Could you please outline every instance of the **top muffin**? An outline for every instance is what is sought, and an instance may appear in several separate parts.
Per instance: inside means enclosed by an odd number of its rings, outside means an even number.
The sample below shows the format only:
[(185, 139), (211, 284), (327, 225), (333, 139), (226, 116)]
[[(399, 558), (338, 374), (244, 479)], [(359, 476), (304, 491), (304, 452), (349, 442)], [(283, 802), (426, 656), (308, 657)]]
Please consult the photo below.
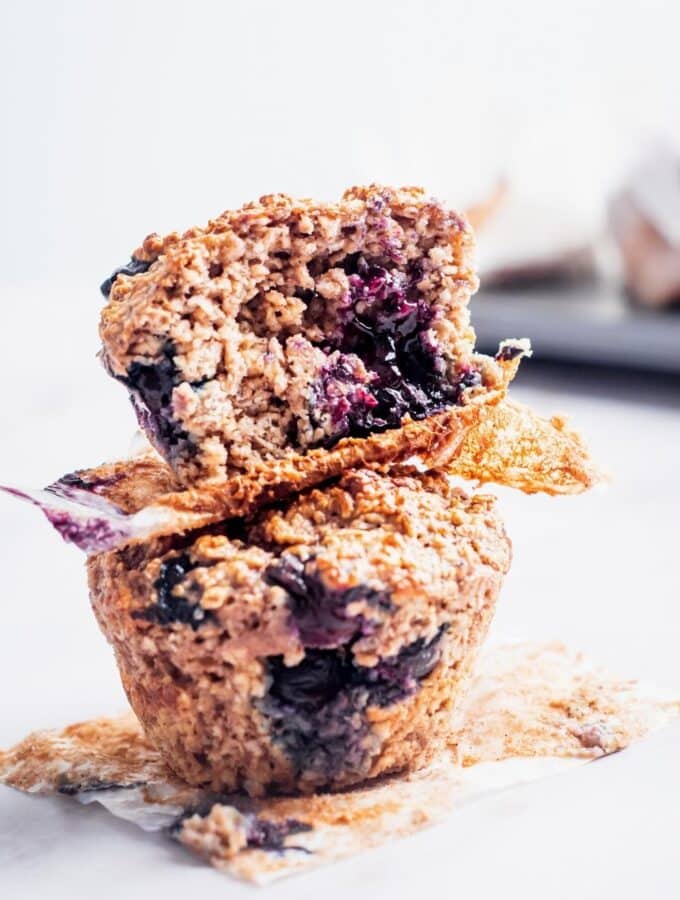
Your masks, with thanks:
[(184, 483), (222, 482), (234, 476), (266, 470), (273, 461), (290, 460), (295, 466), (322, 471), (324, 454), (351, 446), (347, 464), (358, 464), (368, 453), (385, 461), (403, 454), (413, 435), (400, 437), (406, 423), (444, 417), (444, 429), (452, 428), (451, 411), (476, 401), (497, 398), (514, 372), (521, 349), (507, 346), (496, 360), (475, 354), (467, 304), (476, 287), (471, 229), (462, 218), (416, 188), (395, 189), (375, 186), (349, 189), (338, 204), (322, 204), (273, 194), (180, 235), (149, 236), (129, 261), (101, 286), (108, 299), (100, 325), (106, 369), (128, 388), (141, 426)]

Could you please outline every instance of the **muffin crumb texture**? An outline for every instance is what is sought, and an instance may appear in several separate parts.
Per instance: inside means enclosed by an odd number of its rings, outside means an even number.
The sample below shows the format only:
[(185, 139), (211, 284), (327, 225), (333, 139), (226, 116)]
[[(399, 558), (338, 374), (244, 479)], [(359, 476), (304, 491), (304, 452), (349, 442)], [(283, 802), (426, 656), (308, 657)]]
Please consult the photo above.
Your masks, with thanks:
[(274, 194), (214, 219), (208, 226), (161, 238), (154, 234), (101, 286), (108, 300), (100, 321), (104, 363), (110, 373), (127, 387), (141, 427), (185, 483), (217, 482), (265, 467), (270, 460), (304, 459), (311, 449), (331, 449), (346, 439), (365, 439), (471, 402), (495, 397), (517, 367), (518, 356), (506, 353), (495, 360), (474, 353), (474, 334), (469, 321), (468, 300), (477, 287), (472, 233), (465, 220), (416, 188), (373, 187), (349, 189), (338, 203), (322, 204)]

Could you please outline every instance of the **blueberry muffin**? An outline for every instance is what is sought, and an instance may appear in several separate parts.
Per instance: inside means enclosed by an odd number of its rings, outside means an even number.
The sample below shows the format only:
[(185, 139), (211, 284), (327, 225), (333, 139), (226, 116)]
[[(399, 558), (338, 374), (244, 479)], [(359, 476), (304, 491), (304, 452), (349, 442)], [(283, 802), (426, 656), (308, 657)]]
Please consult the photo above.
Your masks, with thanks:
[(446, 474), (388, 475), (362, 469), (345, 473), (339, 480), (301, 494), (294, 502), (260, 510), (252, 520), (228, 520), (182, 536), (174, 535), (91, 556), (87, 564), (94, 612), (115, 653), (127, 695), (149, 738), (184, 781), (222, 791), (243, 788), (252, 794), (336, 788), (425, 765), (450, 737), (453, 712), (477, 649), (485, 635), (510, 558), (510, 546), (491, 497), (466, 495)]
[[(252, 477), (271, 475), (271, 462), (289, 461), (293, 470), (309, 472), (309, 482), (322, 480), (329, 454), (343, 453), (343, 468), (379, 458), (385, 463), (405, 450), (417, 434), (459, 432), (460, 407), (500, 399), (525, 349), (522, 344), (505, 346), (494, 359), (475, 354), (467, 301), (477, 288), (471, 229), (462, 218), (416, 188), (395, 189), (375, 186), (348, 190), (339, 203), (323, 204), (273, 194), (180, 235), (151, 235), (101, 287), (108, 301), (101, 318), (102, 357), (108, 372), (127, 387), (142, 428), (184, 484), (220, 483), (247, 472)], [(408, 423), (419, 423), (407, 434), (402, 427)]]

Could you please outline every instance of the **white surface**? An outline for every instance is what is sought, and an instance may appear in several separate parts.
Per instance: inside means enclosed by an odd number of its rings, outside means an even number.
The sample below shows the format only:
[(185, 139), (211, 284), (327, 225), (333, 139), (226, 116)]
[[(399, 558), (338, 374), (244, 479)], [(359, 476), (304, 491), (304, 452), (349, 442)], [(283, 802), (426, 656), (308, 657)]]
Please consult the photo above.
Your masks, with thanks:
[[(680, 403), (670, 387), (621, 378), (613, 387), (620, 398), (605, 397), (612, 376), (577, 380), (568, 390), (553, 376), (527, 362), (514, 395), (547, 412), (568, 411), (589, 438), (594, 453), (616, 478), (611, 486), (580, 498), (553, 499), (503, 492), (502, 503), (516, 556), (497, 611), (497, 630), (541, 638), (558, 637), (620, 673), (680, 688), (678, 652), (680, 578), (679, 477)], [(269, 897), (383, 897), (400, 900), (433, 891), (470, 897), (562, 898), (636, 900), (641, 896), (677, 900), (680, 890), (677, 857), (680, 724), (629, 751), (574, 772), (486, 800), (441, 827), (360, 858), (267, 889)], [(81, 553), (64, 545), (36, 510), (0, 496), (3, 590), (0, 636), (0, 746), (8, 746), (32, 730), (120, 710), (124, 702), (111, 655), (88, 608)], [(1, 479), (39, 486), (68, 470), (126, 452), (133, 420), (123, 389), (109, 381), (94, 360), (97, 299), (88, 310), (74, 291), (39, 286), (17, 293), (6, 310), (0, 357), (10, 387), (2, 401)], [(144, 835), (95, 808), (81, 808), (65, 800), (30, 798), (0, 787), (0, 895), (25, 898), (158, 897), (168, 900), (201, 892), (202, 897), (243, 896), (252, 890), (197, 864), (189, 855), (158, 836)], [(36, 355), (28, 360), (21, 342), (7, 336), (28, 331)], [(31, 311), (38, 297), (44, 311), (39, 321)], [(641, 398), (663, 400), (663, 406), (642, 405)]]

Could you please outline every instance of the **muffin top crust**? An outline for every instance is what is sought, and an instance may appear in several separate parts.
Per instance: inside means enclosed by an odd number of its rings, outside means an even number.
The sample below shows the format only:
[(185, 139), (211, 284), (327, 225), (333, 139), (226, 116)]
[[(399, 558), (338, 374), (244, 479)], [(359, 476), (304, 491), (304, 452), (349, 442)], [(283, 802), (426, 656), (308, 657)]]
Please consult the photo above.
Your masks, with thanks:
[(170, 536), (103, 555), (106, 570), (117, 582), (116, 595), (139, 628), (149, 630), (149, 636), (175, 633), (174, 641), (192, 643), (199, 637), (208, 658), (219, 646), (219, 656), (237, 658), (281, 654), (290, 666), (301, 660), (307, 647), (326, 649), (351, 643), (353, 656), (363, 666), (373, 665), (381, 658), (391, 657), (416, 639), (430, 640), (461, 616), (469, 615), (477, 586), (487, 578), (496, 588), (510, 563), (510, 545), (491, 496), (467, 494), (442, 473), (414, 476), (381, 474), (368, 469), (347, 473), (333, 484), (306, 492), (290, 504), (261, 510), (252, 520), (223, 523), (186, 536)]

